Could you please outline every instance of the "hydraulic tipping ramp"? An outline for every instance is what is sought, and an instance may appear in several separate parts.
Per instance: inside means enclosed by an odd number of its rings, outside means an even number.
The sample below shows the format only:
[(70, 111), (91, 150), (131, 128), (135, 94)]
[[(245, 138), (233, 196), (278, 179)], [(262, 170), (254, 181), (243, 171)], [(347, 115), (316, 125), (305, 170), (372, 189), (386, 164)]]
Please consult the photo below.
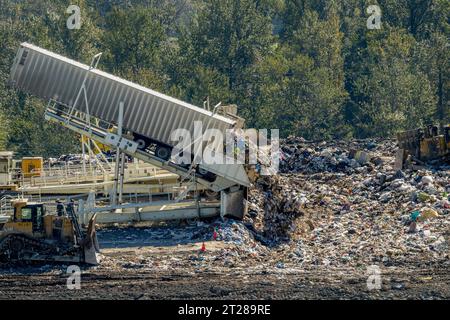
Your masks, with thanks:
[[(161, 159), (157, 157), (152, 153), (134, 148), (127, 148), (126, 143), (124, 148), (120, 148), (123, 153), (183, 177), (191, 174), (195, 175), (196, 182), (202, 185), (206, 188), (215, 192), (220, 192), (220, 216), (232, 215), (241, 219), (247, 210), (247, 189), (250, 185), (249, 179), (243, 165), (235, 164), (223, 164), (209, 165), (203, 164), (199, 165), (205, 174), (214, 173), (214, 179), (213, 180), (188, 167), (184, 167), (170, 161)], [(70, 130), (109, 147), (114, 148), (118, 146), (111, 143), (111, 133), (106, 129), (96, 125), (91, 120), (88, 124), (82, 117), (76, 117), (63, 112), (56, 107), (55, 103), (50, 102), (48, 105), (44, 115), (46, 120), (57, 123), (62, 126)]]
[[(200, 174), (195, 172), (197, 181), (209, 189), (216, 192), (221, 191), (236, 185), (247, 187), (251, 185), (243, 165), (235, 164), (215, 164), (211, 165), (201, 164), (199, 165), (204, 171), (211, 172), (216, 175), (215, 181), (209, 181)], [(114, 148), (116, 146), (111, 144), (108, 138), (109, 132), (106, 130), (92, 124), (88, 124), (80, 118), (68, 115), (53, 107), (49, 104), (45, 112), (45, 119), (49, 121), (55, 122), (81, 135), (83, 135), (97, 142)], [(163, 160), (148, 152), (137, 149), (122, 148), (121, 150), (123, 153), (181, 176), (188, 174), (189, 169), (176, 164), (170, 161)]]

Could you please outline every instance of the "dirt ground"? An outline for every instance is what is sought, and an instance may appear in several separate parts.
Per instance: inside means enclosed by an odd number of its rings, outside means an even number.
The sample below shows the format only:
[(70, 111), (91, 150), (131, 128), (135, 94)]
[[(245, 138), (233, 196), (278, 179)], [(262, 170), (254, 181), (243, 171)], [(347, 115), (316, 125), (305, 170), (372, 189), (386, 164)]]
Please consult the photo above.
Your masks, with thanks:
[(66, 287), (68, 276), (65, 266), (59, 265), (4, 267), (0, 276), (0, 299), (129, 299), (133, 300), (146, 299), (383, 299), (450, 299), (450, 271), (448, 267), (431, 266), (427, 268), (381, 268), (381, 289), (369, 290), (367, 286), (368, 276), (364, 268), (337, 269), (322, 267), (307, 270), (291, 265), (280, 267), (271, 263), (251, 264), (247, 267), (232, 263), (225, 267), (219, 257), (221, 252), (228, 249), (229, 245), (219, 241), (205, 242), (206, 252), (200, 253), (202, 242), (180, 243), (167, 246), (150, 245), (131, 247), (122, 247), (103, 238), (103, 246), (117, 246), (102, 250), (103, 261), (101, 266), (82, 269), (80, 290), (70, 290)]

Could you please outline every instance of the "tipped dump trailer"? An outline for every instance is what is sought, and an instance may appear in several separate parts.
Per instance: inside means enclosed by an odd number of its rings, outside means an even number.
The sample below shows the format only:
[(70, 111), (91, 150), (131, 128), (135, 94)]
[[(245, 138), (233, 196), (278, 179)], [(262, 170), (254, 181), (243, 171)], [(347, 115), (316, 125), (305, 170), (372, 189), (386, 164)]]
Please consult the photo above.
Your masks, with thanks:
[[(217, 129), (224, 133), (228, 129), (240, 126), (235, 120), (195, 106), (128, 81), (46, 50), (27, 43), (22, 43), (14, 60), (10, 75), (9, 84), (14, 87), (43, 99), (51, 99), (64, 106), (73, 107), (77, 110), (113, 124), (117, 122), (119, 110), (119, 102), (124, 102), (123, 128), (132, 133), (134, 140), (139, 143), (139, 149), (145, 149), (151, 144), (155, 144), (157, 149), (164, 151), (160, 154), (167, 156), (176, 142), (170, 140), (171, 133), (176, 129), (186, 129), (190, 131), (193, 138), (195, 121), (202, 121), (203, 132), (207, 129)], [(84, 81), (87, 95), (87, 107), (83, 96), (76, 101), (77, 96)]]
[[(236, 115), (236, 107), (229, 106), (220, 108), (220, 114), (203, 109), (96, 69), (96, 55), (89, 66), (27, 43), (21, 43), (11, 69), (9, 85), (20, 90), (49, 101), (45, 115), (46, 120), (54, 121), (71, 130), (105, 145), (120, 148), (122, 152), (180, 175), (184, 179), (195, 177), (196, 181), (211, 190), (220, 193), (221, 215), (230, 215), (242, 218), (247, 209), (247, 188), (250, 184), (246, 169), (242, 164), (208, 164), (202, 163), (197, 166), (179, 165), (169, 161), (172, 149), (179, 141), (171, 141), (171, 133), (178, 129), (186, 129), (194, 140), (198, 130), (197, 121), (201, 121), (202, 135), (208, 129), (220, 130), (225, 138), (227, 129), (242, 128), (244, 120)], [(121, 123), (123, 129), (127, 131), (125, 136), (117, 145), (117, 135), (110, 133), (111, 125), (120, 126), (117, 122)], [(91, 121), (91, 116), (102, 121)], [(136, 143), (129, 142), (130, 135)], [(122, 146), (123, 140), (128, 145)]]

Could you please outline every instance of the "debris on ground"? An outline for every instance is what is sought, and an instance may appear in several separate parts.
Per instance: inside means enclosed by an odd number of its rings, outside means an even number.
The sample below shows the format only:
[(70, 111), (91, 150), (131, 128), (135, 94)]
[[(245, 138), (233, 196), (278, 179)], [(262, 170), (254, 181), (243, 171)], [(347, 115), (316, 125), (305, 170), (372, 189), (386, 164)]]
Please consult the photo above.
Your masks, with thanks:
[[(195, 226), (172, 228), (153, 228), (131, 231), (118, 229), (112, 232), (117, 236), (121, 231), (125, 234), (113, 246), (123, 243), (128, 246), (135, 241), (143, 246), (150, 237), (155, 245), (197, 242), (195, 253), (206, 242), (205, 256), (187, 259), (196, 263), (201, 260), (204, 268), (245, 267), (255, 265), (280, 269), (292, 267), (307, 269), (319, 266), (341, 268), (357, 268), (375, 264), (383, 266), (414, 266), (449, 265), (450, 205), (450, 171), (447, 167), (416, 171), (399, 171), (393, 169), (395, 149), (395, 143), (388, 141), (364, 141), (308, 143), (302, 139), (289, 138), (281, 144), (284, 155), (280, 175), (259, 177), (249, 194), (249, 212), (243, 221), (220, 219), (207, 223), (199, 221)], [(211, 242), (223, 242), (227, 246), (210, 251)], [(109, 231), (100, 229), (99, 238), (104, 241)], [(170, 262), (159, 260), (158, 264), (170, 267)]]
[[(300, 138), (289, 138), (280, 143), (283, 154), (279, 175), (259, 177), (249, 192), (248, 213), (241, 222), (228, 218), (177, 225), (144, 226), (116, 225), (98, 228), (97, 232), (102, 252), (101, 265), (83, 270), (101, 286), (103, 279), (110, 279), (114, 275), (130, 279), (130, 291), (143, 296), (135, 284), (135, 275), (144, 278), (153, 277), (162, 283), (173, 281), (189, 292), (189, 287), (183, 287), (185, 278), (199, 277), (198, 286), (217, 280), (214, 286), (209, 286), (204, 296), (233, 295), (230, 287), (263, 286), (264, 281), (284, 281), (287, 292), (295, 291), (298, 283), (302, 283), (299, 295), (306, 288), (323, 288), (307, 297), (317, 297), (318, 292), (337, 285), (351, 297), (366, 297), (366, 267), (375, 265), (387, 273), (397, 275), (389, 282), (384, 278), (382, 294), (386, 298), (416, 296), (448, 298), (450, 215), (450, 167), (445, 165), (424, 168), (418, 171), (394, 169), (396, 146), (393, 140), (357, 140), (345, 142), (309, 142)], [(6, 268), (3, 275), (9, 279), (17, 274), (42, 272), (50, 277), (64, 274), (65, 268), (44, 266), (43, 270)], [(200, 291), (192, 289), (193, 295), (181, 296), (179, 290), (163, 297), (192, 298)], [(234, 283), (224, 287), (219, 277), (233, 278)], [(438, 293), (428, 294), (423, 285), (432, 286)], [(114, 295), (126, 294), (122, 289)], [(330, 288), (330, 297), (337, 292)], [(320, 282), (311, 283), (311, 277)], [(357, 283), (359, 292), (354, 292)], [(373, 293), (376, 299), (382, 296)], [(254, 298), (262, 297), (255, 293)]]
[(282, 142), (283, 159), (280, 164), (281, 174), (275, 177), (260, 177), (250, 195), (250, 211), (246, 221), (264, 240), (273, 246), (280, 245), (287, 249), (286, 255), (294, 258), (304, 266), (313, 265), (354, 266), (380, 263), (384, 265), (432, 264), (449, 263), (450, 205), (450, 167), (444, 165), (418, 171), (401, 171), (393, 169), (396, 146), (393, 141), (364, 140), (345, 142), (328, 142), (312, 143), (300, 138), (289, 138)]

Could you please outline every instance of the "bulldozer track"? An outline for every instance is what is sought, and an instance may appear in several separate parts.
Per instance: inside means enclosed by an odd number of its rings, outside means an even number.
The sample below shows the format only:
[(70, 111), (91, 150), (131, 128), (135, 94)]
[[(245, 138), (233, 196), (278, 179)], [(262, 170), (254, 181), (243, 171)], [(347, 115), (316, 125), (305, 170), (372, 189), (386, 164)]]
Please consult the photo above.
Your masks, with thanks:
[[(25, 261), (34, 256), (39, 255), (73, 255), (78, 252), (78, 248), (70, 248), (63, 250), (52, 244), (46, 242), (42, 240), (36, 239), (24, 234), (14, 233), (10, 233), (5, 235), (4, 235), (0, 241), (0, 256), (7, 257), (8, 260), (12, 260)], [(18, 252), (14, 252), (13, 243), (18, 241), (22, 243), (22, 248)]]

